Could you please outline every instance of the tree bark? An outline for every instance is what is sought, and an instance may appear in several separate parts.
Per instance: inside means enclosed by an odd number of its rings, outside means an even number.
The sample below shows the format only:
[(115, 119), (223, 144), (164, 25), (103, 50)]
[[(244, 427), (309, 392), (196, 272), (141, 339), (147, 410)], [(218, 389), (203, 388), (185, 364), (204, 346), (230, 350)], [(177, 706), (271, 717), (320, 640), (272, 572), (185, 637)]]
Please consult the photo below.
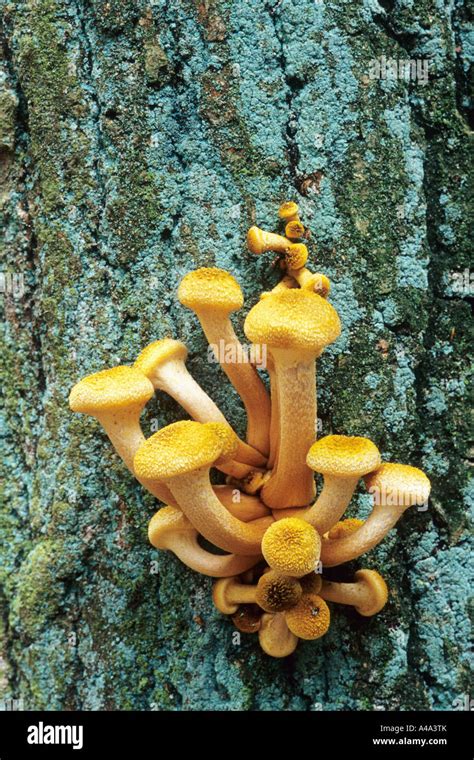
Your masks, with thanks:
[[(4, 77), (0, 81), (0, 165), (5, 232), (2, 289), (2, 385), (4, 389), (2, 547), (0, 582), (5, 697), (22, 698), (27, 709), (208, 710), (451, 709), (467, 694), (468, 578), (466, 441), (469, 301), (468, 190), (469, 123), (466, 11), (461, 3), (399, 2), (326, 3), (321, 0), (199, 0), (25, 0), (3, 4)], [(94, 419), (70, 413), (66, 399), (72, 385), (83, 376), (118, 363), (131, 363), (144, 344), (167, 335), (185, 340), (190, 350), (189, 368), (241, 435), (246, 430), (242, 406), (219, 367), (207, 361), (206, 344), (194, 315), (175, 300), (182, 274), (197, 266), (215, 265), (232, 271), (243, 287), (247, 305), (234, 321), (240, 334), (245, 311), (279, 278), (269, 255), (254, 258), (245, 248), (245, 233), (252, 224), (275, 230), (277, 207), (285, 200), (296, 200), (310, 232), (310, 267), (331, 277), (333, 302), (344, 325), (342, 338), (319, 360), (318, 403), (323, 435), (331, 432), (372, 437), (387, 459), (422, 466), (434, 483), (428, 510), (409, 509), (396, 530), (367, 557), (331, 572), (331, 579), (349, 580), (358, 566), (378, 568), (390, 585), (390, 602), (379, 616), (365, 620), (349, 609), (333, 606), (331, 631), (321, 641), (302, 643), (286, 661), (268, 659), (253, 636), (234, 637), (233, 625), (211, 606), (211, 583), (148, 545), (145, 528), (157, 505), (129, 476)], [(144, 417), (145, 435), (186, 415), (169, 399), (159, 393)], [(376, 78), (382, 58), (415, 62), (408, 79)], [(367, 515), (367, 498), (361, 489), (348, 514)]]

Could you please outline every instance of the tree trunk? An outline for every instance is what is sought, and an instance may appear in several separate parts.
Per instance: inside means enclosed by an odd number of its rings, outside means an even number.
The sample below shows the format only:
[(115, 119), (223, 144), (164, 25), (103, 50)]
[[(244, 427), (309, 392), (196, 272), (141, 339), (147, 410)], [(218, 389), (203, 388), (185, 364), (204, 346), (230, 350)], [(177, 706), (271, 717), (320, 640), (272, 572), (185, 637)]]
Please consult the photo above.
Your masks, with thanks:
[[(467, 34), (462, 3), (400, 2), (327, 3), (322, 0), (199, 0), (15, 0), (4, 4), (4, 78), (0, 81), (2, 205), (6, 226), (2, 287), (5, 496), (1, 520), (3, 545), (0, 575), (5, 696), (23, 700), (26, 709), (208, 710), (453, 709), (467, 694), (467, 573), (466, 508), (467, 326), (471, 288), (468, 268), (468, 179)], [(378, 568), (392, 591), (386, 609), (372, 620), (333, 605), (331, 631), (320, 641), (303, 643), (288, 660), (272, 660), (261, 652), (256, 636), (235, 636), (234, 626), (211, 606), (211, 581), (190, 571), (169, 553), (157, 552), (147, 543), (146, 524), (158, 505), (131, 479), (94, 419), (69, 412), (69, 388), (83, 375), (133, 360), (144, 344), (166, 335), (183, 339), (190, 349), (189, 368), (241, 434), (246, 430), (242, 406), (219, 367), (207, 361), (206, 345), (195, 316), (176, 301), (176, 288), (183, 274), (198, 266), (218, 266), (233, 272), (243, 287), (247, 305), (234, 321), (240, 332), (245, 311), (279, 278), (269, 255), (254, 257), (245, 248), (245, 234), (252, 223), (273, 231), (280, 202), (296, 199), (310, 231), (310, 267), (331, 277), (331, 299), (344, 325), (342, 337), (318, 362), (318, 402), (323, 432), (371, 436), (387, 459), (422, 466), (433, 482), (428, 510), (409, 509), (396, 529), (375, 551), (330, 576), (349, 580), (358, 566)], [(159, 393), (144, 417), (145, 435), (186, 415), (168, 398)], [(362, 488), (348, 514), (366, 516), (369, 504)], [(413, 61), (405, 80), (398, 62)]]

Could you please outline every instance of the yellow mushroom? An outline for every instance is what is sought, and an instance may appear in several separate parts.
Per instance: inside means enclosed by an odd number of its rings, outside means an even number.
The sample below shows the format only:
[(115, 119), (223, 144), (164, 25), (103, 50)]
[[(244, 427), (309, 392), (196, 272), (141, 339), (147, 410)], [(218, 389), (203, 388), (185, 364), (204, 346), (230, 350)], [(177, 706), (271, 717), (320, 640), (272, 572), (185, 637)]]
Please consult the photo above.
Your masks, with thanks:
[(304, 515), (304, 519), (311, 523), (321, 535), (325, 533), (337, 523), (349, 504), (359, 480), (362, 476), (366, 475), (380, 465), (380, 454), (376, 446), (368, 438), (336, 435), (330, 435), (320, 439), (312, 445), (308, 452), (306, 460), (309, 467), (324, 476), (324, 486), (318, 498), (314, 504)]
[(260, 559), (256, 556), (238, 556), (234, 554), (220, 555), (215, 555), (201, 547), (198, 541), (198, 532), (179, 508), (167, 506), (160, 509), (152, 518), (149, 524), (148, 533), (150, 543), (156, 548), (170, 551), (176, 555), (182, 562), (195, 571), (207, 576), (222, 578), (236, 575), (254, 566)]
[(322, 598), (330, 602), (353, 606), (361, 616), (372, 616), (378, 613), (385, 605), (388, 599), (388, 588), (382, 576), (377, 571), (366, 569), (360, 569), (355, 574), (356, 583), (340, 583), (323, 580), (322, 587), (319, 593)]
[(296, 243), (292, 243), (285, 252), (285, 263), (288, 271), (290, 272), (297, 271), (304, 267), (308, 259), (308, 250), (306, 244)]
[(313, 273), (303, 265), (299, 268), (288, 268), (288, 274), (302, 289), (312, 291), (326, 298), (329, 294), (330, 290), (330, 281), (326, 276), (320, 273)]
[(233, 553), (247, 555), (259, 555), (261, 551), (261, 540), (266, 529), (272, 521), (272, 517), (266, 517), (249, 524), (243, 522), (232, 515), (218, 499), (210, 484), (209, 469), (222, 455), (222, 443), (212, 426), (192, 421), (182, 421), (170, 425), (157, 432), (141, 445), (134, 458), (135, 472), (147, 483), (166, 483), (179, 506), (200, 534), (220, 548)]
[(301, 221), (297, 220), (292, 220), (286, 224), (285, 229), (285, 236), (292, 241), (300, 239), (305, 236), (305, 228)]
[(281, 253), (286, 253), (286, 252), (291, 244), (291, 241), (281, 235), (263, 230), (256, 226), (252, 226), (247, 233), (247, 246), (252, 253), (258, 255), (270, 251)]
[(219, 500), (226, 508), (230, 513), (242, 521), (247, 522), (259, 519), (270, 515), (270, 511), (257, 496), (253, 496), (239, 491), (236, 498), (237, 489), (227, 485), (214, 485), (213, 490)]
[(319, 595), (312, 593), (305, 593), (301, 598), (297, 604), (289, 610), (284, 613), (287, 626), (292, 633), (299, 638), (307, 640), (315, 640), (325, 635), (329, 628), (330, 622), (330, 611), (325, 601)]
[(226, 374), (244, 403), (247, 415), (247, 442), (262, 454), (267, 455), (269, 450), (270, 400), (265, 387), (254, 366), (250, 363), (242, 360), (244, 353), (230, 320), (229, 315), (243, 306), (243, 297), (241, 289), (234, 277), (223, 270), (215, 268), (202, 268), (187, 274), (182, 280), (178, 289), (178, 297), (181, 303), (194, 311), (197, 315), (209, 344), (217, 349), (217, 357), (223, 370)]
[(364, 521), (360, 519), (354, 518), (348, 518), (344, 520), (337, 523), (329, 530), (328, 535), (328, 539), (338, 539), (351, 534), (355, 532), (359, 528), (363, 525)]
[(289, 629), (285, 619), (285, 613), (280, 613), (272, 614), (266, 613), (262, 615), (259, 633), (259, 642), (262, 649), (266, 654), (272, 657), (279, 658), (287, 657), (295, 651), (298, 643), (298, 638)]
[(238, 577), (230, 577), (228, 578), (221, 578), (213, 584), (212, 597), (215, 607), (222, 613), (226, 615), (232, 615), (237, 612), (239, 605), (255, 603), (256, 586), (243, 584)]
[(221, 456), (215, 461), (214, 466), (221, 471), (237, 479), (244, 478), (256, 469), (235, 460), (238, 449), (238, 438), (228, 423), (214, 422), (210, 422), (206, 425), (217, 435), (221, 442)]
[(244, 605), (240, 605), (236, 613), (232, 617), (232, 621), (238, 630), (245, 633), (257, 633), (261, 626), (262, 610), (257, 605), (251, 604), (246, 604)]
[(311, 525), (303, 520), (296, 518), (287, 518), (271, 524), (263, 537), (261, 548), (264, 557), (269, 566), (283, 575), (290, 575), (298, 578), (308, 574), (314, 570), (319, 560), (321, 545), (320, 537)]
[(294, 577), (283, 575), (273, 570), (270, 570), (261, 576), (257, 584), (255, 598), (256, 603), (266, 612), (273, 613), (281, 612), (288, 609), (298, 602), (303, 592), (300, 582)]
[(367, 488), (374, 498), (374, 504), (371, 514), (358, 530), (344, 537), (335, 539), (326, 539), (322, 542), (321, 557), (324, 566), (334, 566), (351, 560), (365, 553), (378, 544), (395, 525), (405, 510), (416, 504), (422, 505), (427, 501), (430, 491), (430, 481), (422, 471), (412, 466), (392, 463), (384, 463), (375, 471), (364, 478)]
[[(189, 352), (182, 342), (167, 338), (149, 344), (138, 356), (133, 366), (138, 369), (149, 378), (155, 388), (165, 392), (184, 408), (193, 419), (201, 423), (214, 422), (227, 423), (225, 417), (213, 401), (204, 391), (188, 371), (185, 363)], [(265, 457), (255, 449), (239, 439), (236, 460), (257, 467), (263, 467), (266, 462)]]
[[(145, 439), (140, 426), (140, 415), (146, 403), (154, 394), (153, 386), (149, 379), (137, 369), (127, 366), (119, 366), (89, 375), (78, 382), (72, 389), (69, 396), (69, 404), (72, 411), (86, 414), (95, 417), (101, 424), (118, 454), (132, 474), (136, 475), (133, 466), (133, 460), (136, 452)], [(156, 484), (148, 489), (160, 500), (166, 502), (173, 498), (164, 484)]]
[(319, 594), (322, 586), (322, 579), (321, 575), (315, 572), (311, 572), (311, 573), (300, 578), (300, 584), (302, 588), (303, 593), (308, 594)]
[(278, 390), (279, 422), (279, 440), (277, 461), (270, 478), (261, 491), (261, 499), (273, 509), (308, 505), (314, 496), (314, 475), (306, 463), (306, 454), (316, 437), (316, 381), (315, 360), (327, 345), (336, 339), (340, 333), (340, 322), (336, 311), (326, 300), (316, 294), (296, 289), (289, 289), (259, 301), (250, 311), (245, 321), (244, 328), (247, 337), (254, 342), (267, 345), (272, 357)]
[(285, 223), (299, 219), (299, 210), (298, 206), (295, 202), (289, 201), (280, 205), (278, 213), (279, 218)]

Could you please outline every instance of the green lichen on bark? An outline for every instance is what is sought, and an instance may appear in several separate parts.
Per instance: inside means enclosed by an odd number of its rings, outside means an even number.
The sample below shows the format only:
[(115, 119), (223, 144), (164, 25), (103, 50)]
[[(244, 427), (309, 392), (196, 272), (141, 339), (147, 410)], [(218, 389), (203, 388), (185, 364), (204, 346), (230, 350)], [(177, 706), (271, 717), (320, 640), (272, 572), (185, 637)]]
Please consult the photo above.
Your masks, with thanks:
[[(6, 230), (4, 271), (23, 275), (23, 293), (3, 293), (2, 352), (4, 490), (0, 523), (3, 538), (0, 589), (7, 696), (23, 697), (28, 708), (107, 709), (449, 709), (469, 688), (467, 659), (469, 567), (466, 417), (469, 374), (469, 214), (472, 204), (468, 15), (463, 3), (365, 1), (352, 5), (305, 0), (214, 2), (30, 0), (4, 3), (4, 71), (0, 80), (0, 172), (5, 190), (0, 201)], [(380, 616), (369, 621), (346, 609), (335, 609), (329, 635), (317, 642), (304, 644), (285, 662), (266, 659), (253, 637), (234, 645), (232, 625), (211, 608), (210, 583), (147, 545), (146, 525), (156, 505), (129, 477), (94, 420), (69, 413), (68, 390), (84, 374), (131, 360), (146, 342), (168, 335), (184, 339), (190, 348), (189, 368), (242, 434), (245, 428), (242, 406), (220, 370), (206, 361), (206, 344), (192, 314), (176, 303), (179, 278), (195, 266), (216, 265), (233, 271), (244, 288), (247, 309), (278, 277), (268, 257), (254, 258), (245, 249), (245, 232), (252, 223), (274, 229), (276, 208), (287, 197), (298, 201), (311, 232), (310, 265), (332, 278), (332, 299), (344, 324), (343, 336), (318, 363), (318, 401), (323, 433), (369, 434), (386, 457), (424, 467), (434, 484), (429, 510), (408, 512), (398, 528), (374, 553), (331, 574), (345, 580), (361, 564), (381, 570), (391, 589), (391, 601)], [(370, 78), (371, 64), (381, 57), (429, 62), (428, 82)], [(144, 415), (145, 433), (184, 416), (172, 401), (159, 394)], [(365, 516), (368, 505), (361, 489), (350, 512)]]

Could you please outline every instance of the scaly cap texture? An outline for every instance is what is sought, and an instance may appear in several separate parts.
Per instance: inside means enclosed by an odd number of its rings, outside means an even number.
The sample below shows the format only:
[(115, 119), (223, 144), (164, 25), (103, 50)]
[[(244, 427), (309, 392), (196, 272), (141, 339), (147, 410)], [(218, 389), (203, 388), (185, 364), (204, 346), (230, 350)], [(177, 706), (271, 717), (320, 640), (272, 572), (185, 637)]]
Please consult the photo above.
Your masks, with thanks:
[(208, 425), (192, 421), (182, 421), (172, 424), (160, 430), (145, 441), (138, 450), (134, 459), (134, 469), (138, 477), (150, 480), (162, 481), (176, 476), (185, 474), (205, 466), (211, 466), (221, 454), (221, 442), (212, 429)]
[(152, 376), (155, 369), (165, 362), (171, 359), (186, 360), (188, 353), (186, 346), (182, 342), (172, 339), (166, 338), (151, 343), (141, 352), (135, 361), (133, 367), (139, 370), (148, 377)]
[(342, 538), (353, 533), (357, 530), (364, 524), (363, 520), (355, 518), (348, 518), (344, 520), (337, 523), (329, 530), (328, 535), (328, 539), (337, 539)]
[(260, 577), (258, 582), (256, 592), (256, 601), (259, 606), (267, 612), (272, 613), (283, 611), (288, 609), (298, 602), (302, 594), (302, 589), (300, 584), (296, 578), (282, 575), (275, 571), (271, 570)]
[(243, 296), (241, 288), (235, 278), (227, 272), (218, 268), (200, 268), (185, 275), (178, 288), (178, 298), (182, 304), (196, 312), (208, 309), (218, 312), (229, 313), (240, 309), (243, 305)]
[(416, 504), (420, 505), (425, 503), (429, 496), (431, 488), (430, 481), (423, 471), (413, 466), (394, 463), (383, 463), (376, 471), (369, 474), (364, 478), (367, 489), (374, 494), (375, 503), (408, 507)]
[(318, 440), (311, 446), (306, 460), (309, 467), (318, 473), (343, 477), (360, 477), (370, 472), (379, 466), (381, 460), (379, 451), (373, 442), (363, 437), (354, 437), (339, 435), (329, 435)]
[(217, 466), (233, 459), (235, 456), (239, 447), (239, 440), (237, 436), (230, 426), (225, 423), (217, 422), (211, 422), (209, 423), (205, 423), (206, 427), (212, 431), (216, 435), (220, 442), (221, 446), (221, 452), (219, 457), (216, 461)]
[(262, 542), (262, 552), (269, 566), (283, 574), (300, 577), (309, 573), (314, 569), (319, 559), (321, 544), (320, 537), (312, 526), (303, 520), (289, 517), (278, 521), (272, 524), (265, 533)]
[(318, 355), (324, 347), (331, 343), (339, 336), (341, 327), (337, 313), (327, 300), (316, 294), (298, 289), (290, 289), (275, 293), (260, 301), (251, 309), (245, 321), (244, 328), (247, 338), (256, 344), (266, 344), (271, 348), (296, 350), (314, 355)]
[(75, 385), (70, 392), (69, 401), (70, 408), (74, 411), (92, 415), (96, 413), (117, 409), (126, 409), (132, 407), (141, 408), (154, 394), (154, 388), (149, 379), (137, 369), (127, 366), (119, 366), (114, 368), (101, 371), (84, 378)]
[(322, 637), (327, 631), (330, 624), (330, 612), (328, 606), (324, 600), (316, 594), (311, 593), (304, 594), (296, 605), (285, 613), (285, 620), (291, 632), (299, 638), (307, 640), (312, 640)]

